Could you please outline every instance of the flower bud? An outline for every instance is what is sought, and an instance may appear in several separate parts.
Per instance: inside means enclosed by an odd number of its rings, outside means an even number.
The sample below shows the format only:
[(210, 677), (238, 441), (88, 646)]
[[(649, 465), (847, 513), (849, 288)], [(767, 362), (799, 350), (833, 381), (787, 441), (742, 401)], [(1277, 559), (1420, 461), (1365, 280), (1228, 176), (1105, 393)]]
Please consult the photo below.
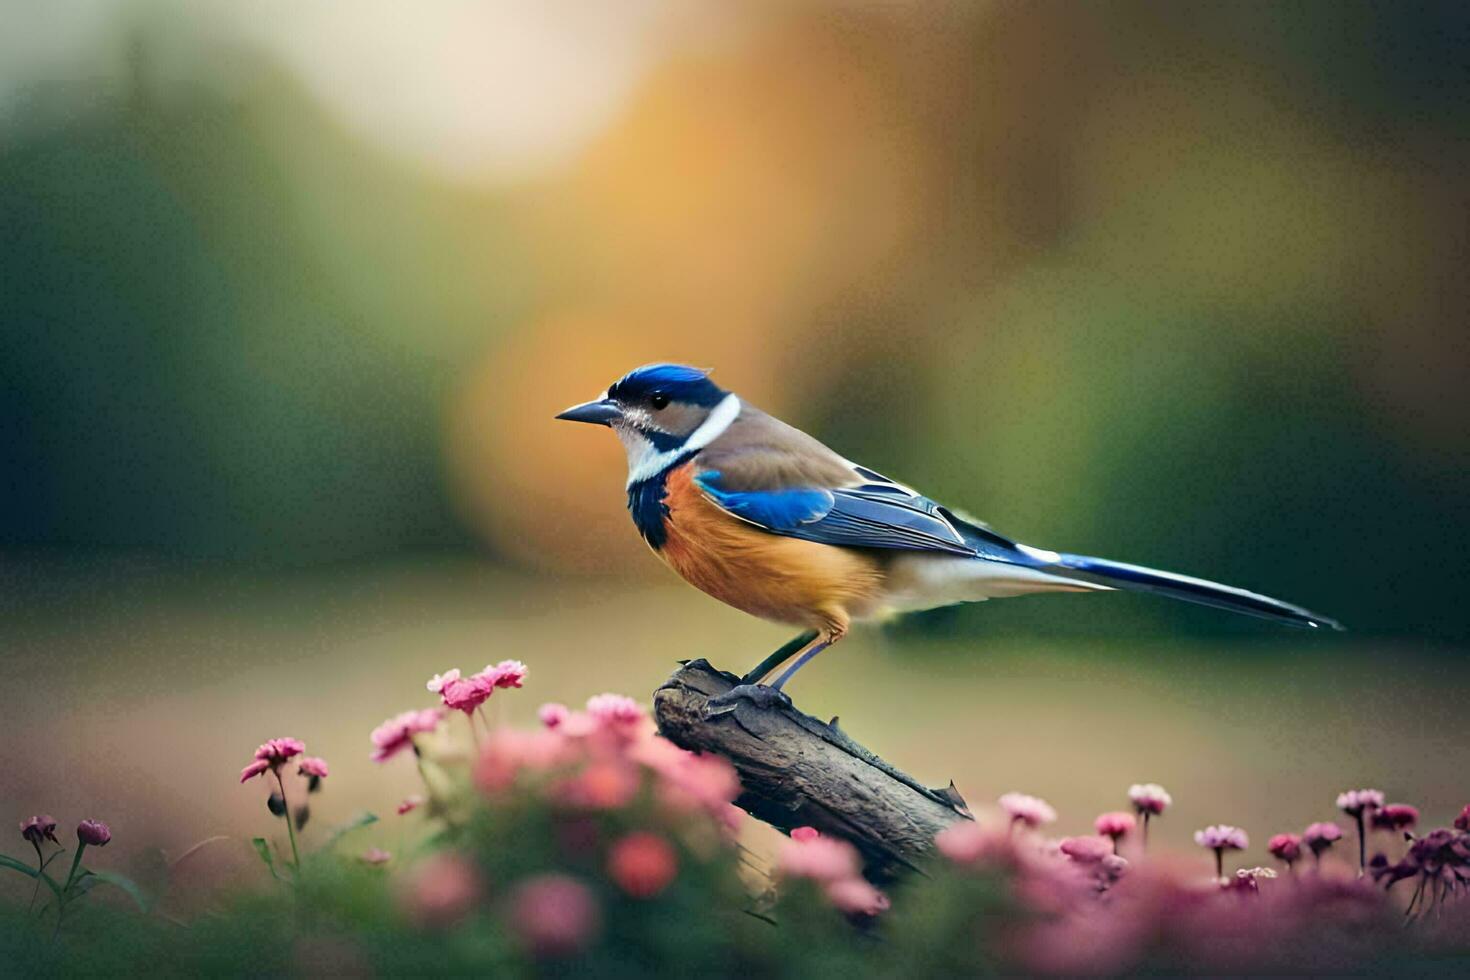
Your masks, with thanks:
[(318, 757), (306, 757), (301, 760), (298, 767), (298, 773), (308, 779), (308, 793), (314, 793), (319, 790), (322, 780), (328, 776), (328, 766), (325, 760)]
[(103, 822), (92, 820), (82, 820), (77, 827), (77, 836), (82, 843), (93, 846), (104, 846), (111, 840), (110, 828)]

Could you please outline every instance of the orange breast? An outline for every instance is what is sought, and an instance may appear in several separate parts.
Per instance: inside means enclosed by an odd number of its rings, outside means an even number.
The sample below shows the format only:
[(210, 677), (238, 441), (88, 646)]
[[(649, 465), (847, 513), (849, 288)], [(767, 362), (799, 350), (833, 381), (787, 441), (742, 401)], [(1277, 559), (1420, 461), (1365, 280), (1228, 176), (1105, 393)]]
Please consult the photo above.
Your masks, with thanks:
[(879, 561), (867, 553), (767, 533), (726, 513), (708, 499), (693, 483), (695, 466), (691, 463), (669, 473), (666, 484), (667, 538), (658, 554), (679, 574), (696, 587), (734, 607), (761, 618), (841, 634), (852, 617), (866, 614), (878, 600), (883, 576)]

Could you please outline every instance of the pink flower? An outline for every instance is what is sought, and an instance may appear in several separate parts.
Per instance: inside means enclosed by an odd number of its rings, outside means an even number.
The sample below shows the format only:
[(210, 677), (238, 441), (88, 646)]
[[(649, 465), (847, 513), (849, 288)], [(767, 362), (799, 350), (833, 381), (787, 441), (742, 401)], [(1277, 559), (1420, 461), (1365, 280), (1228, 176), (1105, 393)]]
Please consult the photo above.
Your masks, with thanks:
[(92, 820), (82, 820), (77, 827), (77, 837), (84, 844), (92, 846), (104, 846), (111, 840), (110, 828), (103, 822)]
[(526, 879), (514, 889), (508, 900), (511, 923), (518, 939), (537, 957), (565, 956), (582, 950), (595, 939), (601, 928), (601, 910), (592, 892), (577, 880), (562, 874), (545, 874)]
[(802, 842), (808, 842), (818, 838), (820, 834), (815, 828), (808, 826), (803, 826), (792, 829), (789, 835), (792, 840)]
[(677, 857), (673, 848), (663, 837), (653, 833), (639, 832), (624, 837), (614, 844), (609, 853), (608, 872), (613, 881), (629, 896), (639, 899), (651, 898), (662, 892), (676, 877), (678, 869)]
[(404, 815), (421, 806), (426, 802), (425, 798), (420, 795), (411, 795), (398, 804), (396, 811), (398, 815)]
[(481, 676), (477, 675), (471, 678), (451, 680), (445, 683), (440, 692), (443, 705), (450, 709), (462, 711), (469, 715), (494, 693), (494, 685)]
[(1224, 879), (1223, 855), (1226, 850), (1244, 850), (1248, 845), (1248, 836), (1244, 830), (1230, 825), (1212, 825), (1194, 833), (1194, 841), (1200, 846), (1214, 851), (1216, 863), (1216, 878)]
[(504, 660), (497, 664), (488, 666), (477, 677), (487, 682), (492, 686), (498, 688), (521, 688), (528, 671), (527, 667), (523, 662), (516, 660)]
[(1113, 854), (1113, 846), (1108, 838), (1101, 836), (1081, 836), (1065, 838), (1059, 843), (1059, 848), (1064, 855), (1080, 864), (1094, 864)]
[(1233, 891), (1238, 893), (1255, 894), (1259, 893), (1259, 884), (1261, 880), (1273, 879), (1279, 876), (1273, 869), (1262, 867), (1255, 867), (1247, 869), (1237, 869), (1234, 879), (1228, 880), (1222, 883), (1227, 891)]
[(538, 772), (543, 772), (580, 757), (575, 745), (559, 732), (544, 730), (523, 730), (504, 728), (493, 733), (488, 742), (485, 755), (498, 755), (511, 760), (516, 767)]
[(1001, 796), (998, 801), (1000, 806), (1007, 812), (1013, 823), (1023, 823), (1032, 829), (1056, 820), (1056, 811), (1042, 799), (1017, 792), (1011, 792)]
[(698, 755), (679, 748), (661, 737), (648, 737), (635, 742), (628, 750), (628, 757), (651, 770), (657, 777), (655, 789), (660, 801), (672, 810), (685, 812), (703, 809), (722, 820), (728, 813), (728, 804), (740, 794), (740, 783), (734, 769), (727, 760), (713, 755)]
[(1453, 822), (1455, 828), (1465, 832), (1470, 832), (1470, 804), (1466, 804), (1462, 809)]
[(591, 697), (587, 702), (586, 709), (589, 715), (605, 725), (612, 726), (636, 725), (644, 719), (645, 713), (641, 706), (632, 698), (612, 693), (605, 693)]
[(1371, 819), (1373, 828), (1394, 831), (1400, 831), (1410, 829), (1417, 825), (1420, 815), (1418, 809), (1408, 804), (1388, 804), (1377, 810), (1373, 811)]
[(483, 892), (482, 878), (476, 867), (465, 859), (446, 852), (433, 855), (415, 870), (408, 884), (406, 902), (410, 914), (424, 926), (447, 927), (455, 924), (464, 918), (479, 900)]
[(254, 760), (242, 770), (240, 780), (243, 783), (269, 770), (278, 773), (281, 767), (290, 759), (304, 751), (304, 743), (294, 738), (286, 737), (269, 740), (258, 747), (254, 755)]
[(392, 857), (391, 853), (379, 848), (374, 847), (368, 849), (360, 855), (359, 860), (368, 865), (381, 865), (390, 861)]
[(556, 727), (557, 732), (569, 738), (580, 739), (595, 735), (605, 730), (602, 722), (585, 711), (571, 711), (560, 721)]
[(1368, 810), (1376, 809), (1383, 806), (1385, 797), (1381, 791), (1370, 789), (1347, 790), (1337, 796), (1336, 806), (1345, 813), (1351, 816), (1358, 817)]
[(545, 703), (538, 709), (538, 718), (547, 729), (556, 729), (565, 722), (570, 714), (569, 710), (565, 705), (558, 703)]
[(1143, 814), (1154, 815), (1161, 815), (1167, 807), (1172, 804), (1172, 798), (1168, 792), (1158, 784), (1149, 783), (1147, 784), (1133, 784), (1128, 791), (1128, 795), (1136, 811)]
[(1307, 844), (1314, 855), (1318, 856), (1343, 836), (1343, 832), (1339, 826), (1332, 822), (1316, 822), (1307, 827), (1302, 836), (1303, 842)]
[(1102, 813), (1095, 819), (1094, 826), (1098, 834), (1113, 839), (1115, 843), (1120, 838), (1132, 832), (1136, 827), (1136, 819), (1131, 813), (1120, 811)]
[(1290, 867), (1301, 855), (1302, 835), (1285, 833), (1275, 835), (1268, 840), (1267, 851)]
[(328, 775), (328, 766), (324, 759), (317, 757), (306, 757), (301, 760), (298, 767), (298, 774), (315, 779), (325, 779)]
[(886, 910), (891, 906), (888, 897), (861, 877), (855, 875), (828, 882), (824, 888), (827, 897), (837, 909), (847, 915), (873, 917)]
[(429, 692), (437, 694), (441, 692), (445, 686), (449, 683), (460, 679), (461, 673), (457, 667), (442, 674), (434, 674), (427, 683), (426, 688)]
[(442, 711), (436, 708), (405, 711), (381, 724), (370, 735), (374, 750), (371, 756), (373, 761), (381, 763), (411, 746), (414, 735), (435, 731), (442, 718)]
[(1218, 851), (1244, 849), (1249, 845), (1248, 836), (1244, 830), (1230, 825), (1213, 825), (1195, 832), (1194, 839), (1198, 846)]
[(271, 769), (271, 764), (265, 760), (255, 760), (242, 769), (240, 777), (240, 782), (242, 784), (250, 779), (262, 774)]
[(781, 875), (793, 878), (806, 878), (824, 883), (858, 875), (861, 864), (859, 854), (855, 847), (845, 841), (819, 835), (814, 838), (788, 840), (778, 853), (777, 870)]
[(541, 773), (575, 757), (574, 746), (557, 731), (543, 730), (525, 731), (503, 726), (493, 732), (475, 764), (473, 775), (476, 784), (481, 791), (488, 794), (499, 793), (509, 788), (523, 769)]
[(628, 805), (637, 793), (641, 782), (639, 769), (627, 762), (615, 759), (592, 761), (576, 776), (560, 784), (556, 793), (562, 802), (572, 806), (598, 810), (614, 810)]
[(38, 846), (43, 839), (48, 839), (55, 843), (60, 843), (56, 836), (57, 822), (51, 817), (47, 815), (36, 815), (20, 823), (20, 830), (24, 839)]
[(935, 840), (937, 849), (949, 860), (958, 864), (971, 864), (1004, 844), (1004, 840), (971, 820), (961, 820), (946, 827), (937, 834)]
[(297, 739), (289, 737), (269, 739), (256, 750), (255, 758), (268, 760), (274, 766), (279, 766), (295, 756), (304, 752), (305, 747), (304, 743)]

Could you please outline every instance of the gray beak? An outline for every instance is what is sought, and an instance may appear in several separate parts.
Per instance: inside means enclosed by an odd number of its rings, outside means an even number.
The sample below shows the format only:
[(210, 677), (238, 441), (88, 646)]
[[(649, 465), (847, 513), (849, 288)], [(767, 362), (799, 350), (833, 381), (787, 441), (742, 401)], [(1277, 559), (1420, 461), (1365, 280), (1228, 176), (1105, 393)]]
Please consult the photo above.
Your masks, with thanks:
[(555, 418), (559, 420), (565, 420), (595, 424), (609, 425), (623, 417), (622, 408), (612, 399), (602, 399), (574, 406), (560, 413)]

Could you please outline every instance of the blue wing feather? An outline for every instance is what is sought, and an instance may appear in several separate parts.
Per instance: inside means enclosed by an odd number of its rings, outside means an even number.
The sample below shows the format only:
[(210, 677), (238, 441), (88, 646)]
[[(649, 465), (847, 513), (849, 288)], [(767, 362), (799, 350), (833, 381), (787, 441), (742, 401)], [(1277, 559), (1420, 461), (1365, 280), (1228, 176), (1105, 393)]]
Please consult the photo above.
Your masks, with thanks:
[(721, 489), (719, 472), (711, 469), (696, 476), (695, 483), (717, 505), (734, 516), (774, 533), (837, 546), (942, 552), (976, 558), (980, 553), (957, 528), (950, 515), (932, 501), (886, 485), (831, 489), (806, 487), (770, 490), (732, 491)]
[(716, 469), (698, 474), (694, 481), (707, 496), (723, 509), (735, 516), (773, 531), (791, 530), (824, 518), (833, 508), (834, 496), (831, 491), (819, 488), (796, 488), (766, 491), (723, 491), (718, 486), (720, 474)]

